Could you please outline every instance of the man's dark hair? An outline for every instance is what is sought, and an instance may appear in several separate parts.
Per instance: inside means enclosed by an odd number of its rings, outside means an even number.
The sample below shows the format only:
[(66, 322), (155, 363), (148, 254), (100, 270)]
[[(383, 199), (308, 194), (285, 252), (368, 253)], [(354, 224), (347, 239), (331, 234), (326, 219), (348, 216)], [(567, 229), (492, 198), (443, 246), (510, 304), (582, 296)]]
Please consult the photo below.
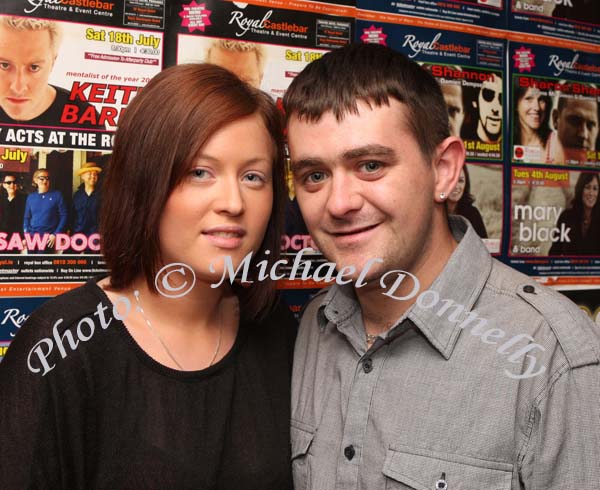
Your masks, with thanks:
[(449, 136), (447, 108), (440, 88), (432, 75), (402, 54), (384, 46), (373, 44), (351, 44), (330, 52), (310, 64), (293, 80), (284, 97), (283, 103), (287, 119), (293, 116), (316, 123), (325, 112), (332, 111), (338, 121), (342, 120), (346, 114), (357, 114), (357, 100), (378, 106), (388, 105), (390, 96), (404, 104), (408, 111), (406, 122), (426, 158), (431, 158), (437, 145)]

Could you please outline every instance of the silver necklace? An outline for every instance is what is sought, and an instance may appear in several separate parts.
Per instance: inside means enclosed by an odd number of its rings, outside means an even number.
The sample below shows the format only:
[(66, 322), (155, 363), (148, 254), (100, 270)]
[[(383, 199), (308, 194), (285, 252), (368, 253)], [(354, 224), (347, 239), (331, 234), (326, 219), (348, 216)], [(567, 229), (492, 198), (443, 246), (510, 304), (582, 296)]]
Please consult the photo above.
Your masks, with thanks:
[[(170, 358), (177, 366), (181, 371), (185, 371), (185, 370), (172, 354), (160, 336), (158, 332), (152, 325), (150, 321), (146, 316), (140, 301), (140, 294), (138, 290), (134, 290), (134, 295), (138, 306), (138, 310), (145, 321), (145, 322), (152, 333), (162, 346), (165, 351)], [(208, 367), (212, 366), (215, 361), (221, 345), (223, 325), (222, 316), (222, 307), (219, 305), (219, 331), (217, 343), (215, 351)]]

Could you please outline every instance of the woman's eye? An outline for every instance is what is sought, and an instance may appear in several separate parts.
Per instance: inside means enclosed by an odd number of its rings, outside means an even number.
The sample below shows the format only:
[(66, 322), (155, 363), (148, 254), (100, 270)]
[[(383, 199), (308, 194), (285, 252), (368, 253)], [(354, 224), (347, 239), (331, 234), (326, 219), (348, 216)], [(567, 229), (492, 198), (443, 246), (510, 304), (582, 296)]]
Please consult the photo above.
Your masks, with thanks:
[(210, 175), (207, 170), (199, 168), (195, 168), (197, 169), (193, 169), (190, 173), (191, 177), (192, 177), (199, 180), (203, 180), (207, 179)]
[(249, 173), (244, 176), (244, 179), (249, 182), (254, 183), (264, 183), (265, 179), (260, 175), (256, 173)]

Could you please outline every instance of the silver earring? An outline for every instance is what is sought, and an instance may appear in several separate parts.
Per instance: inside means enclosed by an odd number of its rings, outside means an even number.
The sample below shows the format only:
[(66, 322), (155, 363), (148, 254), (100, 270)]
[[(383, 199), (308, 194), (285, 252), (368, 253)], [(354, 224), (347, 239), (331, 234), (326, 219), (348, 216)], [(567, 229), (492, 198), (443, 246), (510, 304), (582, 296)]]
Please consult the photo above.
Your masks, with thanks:
[(439, 196), (441, 200), (444, 200), (446, 196), (445, 193), (441, 192)]

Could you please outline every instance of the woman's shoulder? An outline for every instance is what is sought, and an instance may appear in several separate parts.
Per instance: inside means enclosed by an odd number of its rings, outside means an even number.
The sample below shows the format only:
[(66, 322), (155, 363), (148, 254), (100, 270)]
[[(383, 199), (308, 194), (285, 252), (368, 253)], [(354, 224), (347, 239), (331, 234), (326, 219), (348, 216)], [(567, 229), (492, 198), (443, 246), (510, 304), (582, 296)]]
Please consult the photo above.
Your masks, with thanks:
[[(82, 339), (88, 340), (89, 332), (96, 328), (90, 325), (96, 318), (98, 309), (102, 307), (102, 302), (100, 297), (94, 290), (98, 288), (93, 280), (83, 285), (53, 298), (43, 304), (33, 312), (20, 328), (10, 346), (2, 363), (10, 364), (12, 357), (25, 358), (31, 372), (38, 372), (38, 368), (48, 373), (52, 364), (49, 360), (59, 356), (65, 358), (75, 344), (79, 344)], [(89, 318), (84, 325), (78, 326), (85, 318)], [(73, 330), (70, 334), (66, 330)]]
[(84, 284), (69, 291), (59, 295), (51, 299), (44, 303), (31, 314), (28, 321), (34, 322), (39, 325), (50, 324), (54, 324), (56, 320), (61, 319), (66, 323), (71, 323), (76, 320), (97, 311), (98, 305), (102, 303), (101, 296), (98, 294), (99, 290), (95, 280), (92, 279)]

